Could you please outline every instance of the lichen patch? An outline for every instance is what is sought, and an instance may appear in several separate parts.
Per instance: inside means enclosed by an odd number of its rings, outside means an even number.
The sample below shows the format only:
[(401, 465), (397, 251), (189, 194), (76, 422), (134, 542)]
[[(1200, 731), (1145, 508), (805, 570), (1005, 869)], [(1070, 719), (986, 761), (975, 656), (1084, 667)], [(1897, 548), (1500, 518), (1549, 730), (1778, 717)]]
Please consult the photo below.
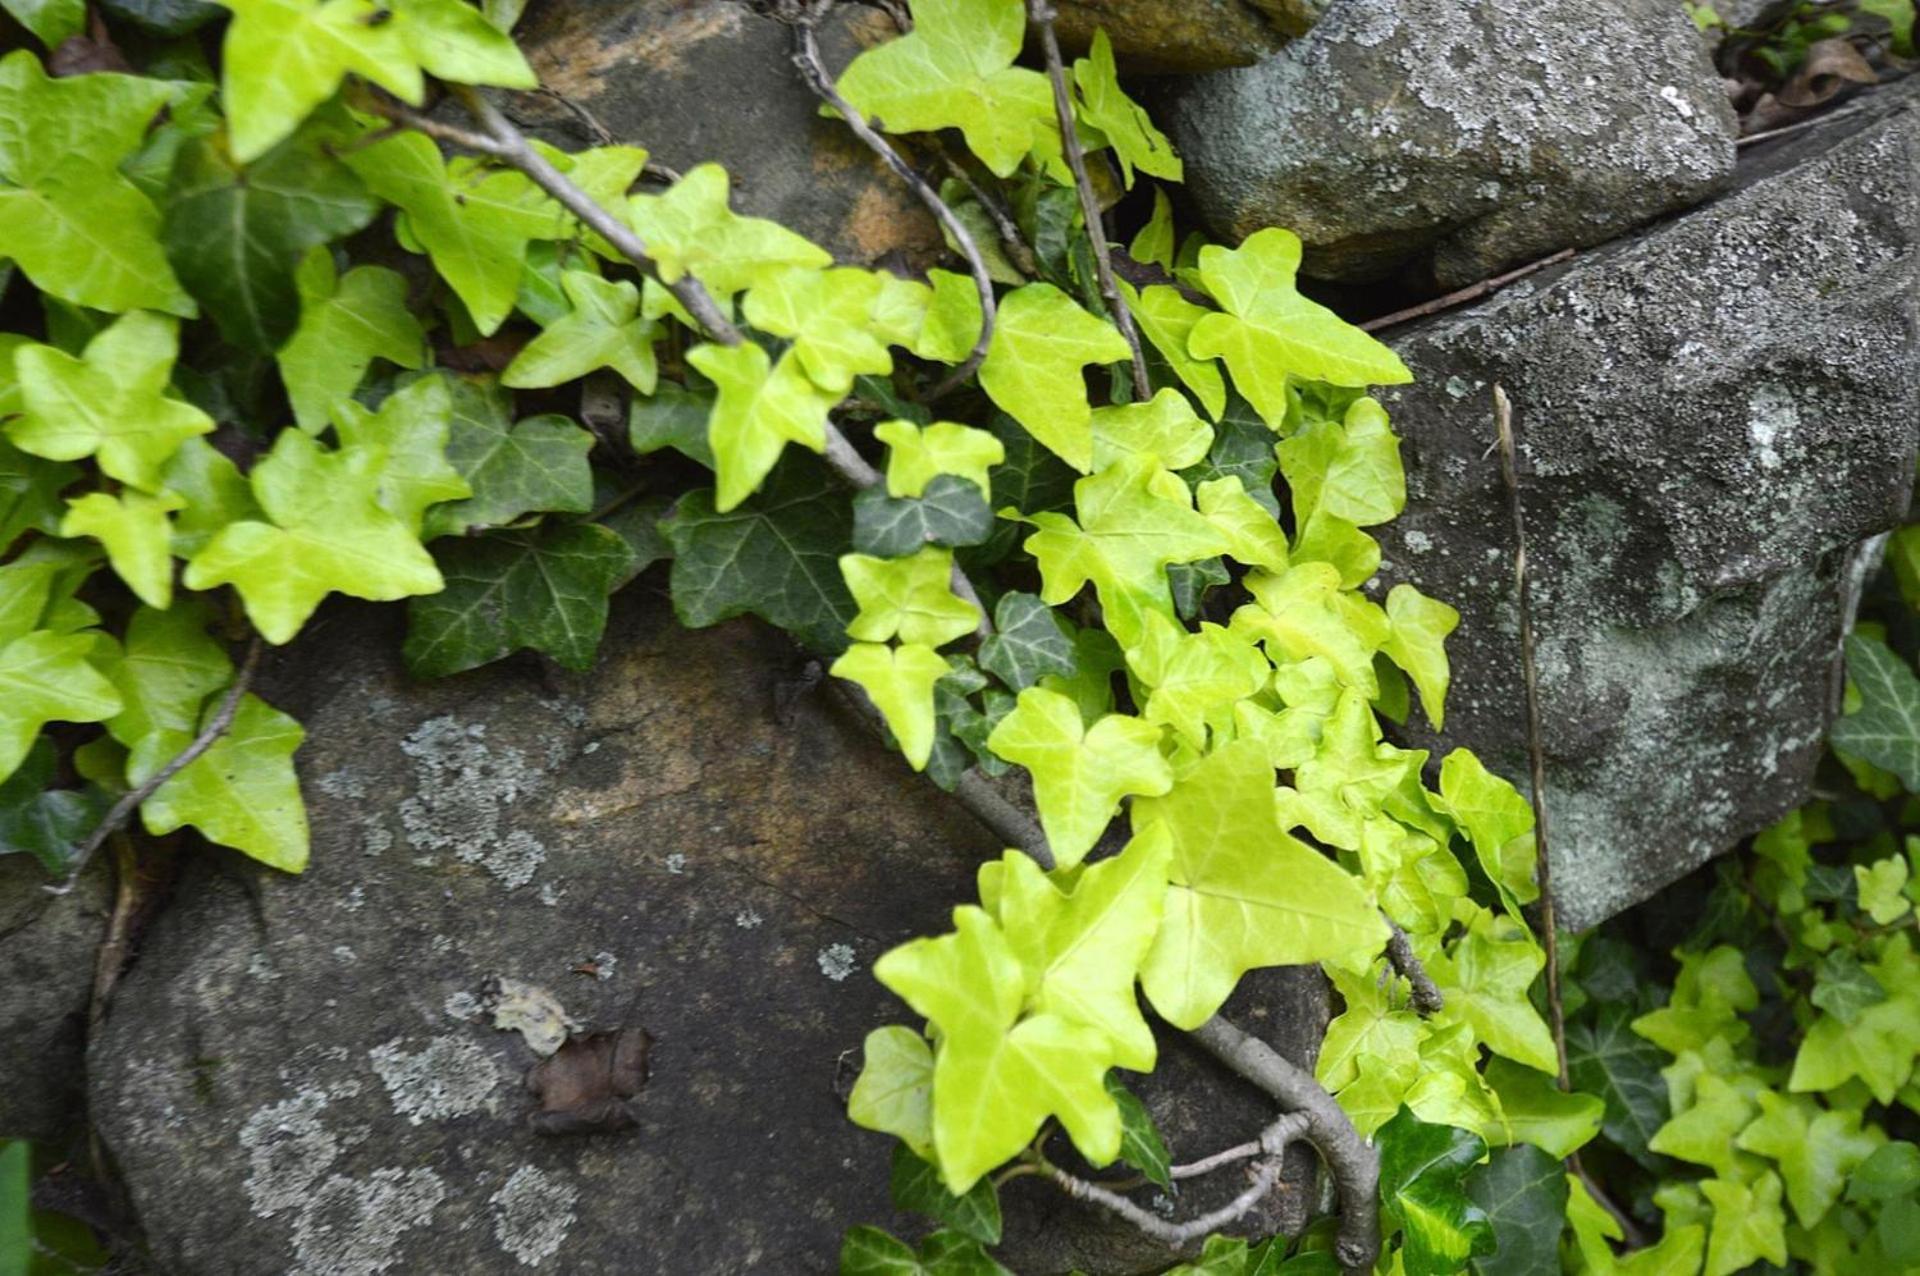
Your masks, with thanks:
[(500, 1070), (490, 1055), (474, 1043), (455, 1036), (436, 1037), (416, 1052), (404, 1048), (404, 1038), (395, 1038), (369, 1050), (369, 1060), (387, 1089), (394, 1110), (416, 1126), (425, 1121), (450, 1119), (495, 1106), (494, 1092), (501, 1078)]
[(558, 1251), (576, 1217), (574, 1210), (579, 1194), (577, 1188), (531, 1165), (516, 1169), (504, 1186), (488, 1200), (492, 1208), (494, 1235), (504, 1250), (524, 1266), (537, 1267)]

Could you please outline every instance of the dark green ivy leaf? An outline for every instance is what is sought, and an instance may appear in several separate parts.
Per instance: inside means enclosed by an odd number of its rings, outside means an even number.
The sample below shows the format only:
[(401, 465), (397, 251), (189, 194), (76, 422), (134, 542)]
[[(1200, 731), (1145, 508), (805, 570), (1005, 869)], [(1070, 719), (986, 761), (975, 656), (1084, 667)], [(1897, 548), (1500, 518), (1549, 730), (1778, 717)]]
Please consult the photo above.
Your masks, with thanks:
[(1015, 691), (1026, 689), (1048, 674), (1071, 675), (1074, 669), (1072, 641), (1050, 607), (1035, 595), (1011, 591), (1001, 597), (995, 609), (995, 632), (980, 643), (979, 664)]
[(1920, 792), (1920, 682), (1907, 662), (1884, 643), (1856, 633), (1846, 638), (1847, 671), (1862, 700), (1858, 711), (1841, 716), (1833, 725), (1830, 738), (1834, 748), (1899, 775), (1908, 792)]
[[(21, 533), (31, 528), (50, 533), (56, 530), (66, 509), (58, 494), (80, 476), (79, 467), (67, 463), (47, 461), (19, 451), (0, 438), (0, 554), (4, 553)], [(0, 344), (0, 357), (10, 357), (11, 350)]]
[(988, 1256), (974, 1239), (950, 1230), (935, 1231), (917, 1252), (901, 1241), (876, 1228), (861, 1225), (847, 1231), (840, 1254), (839, 1276), (1012, 1276), (1007, 1270)]
[(986, 741), (999, 721), (1014, 705), (1014, 698), (1000, 691), (986, 690), (983, 708), (974, 703), (972, 697), (987, 688), (989, 681), (968, 657), (955, 657), (953, 670), (935, 684), (936, 733), (932, 756), (927, 771), (937, 784), (950, 792), (967, 769), (977, 766), (988, 775), (1003, 775), (1012, 767), (987, 749)]
[(1170, 1159), (1167, 1147), (1144, 1104), (1110, 1072), (1105, 1079), (1106, 1089), (1115, 1101), (1120, 1113), (1122, 1132), (1120, 1159), (1137, 1170), (1151, 1182), (1163, 1189), (1171, 1190)]
[(838, 557), (849, 549), (852, 531), (851, 506), (829, 469), (809, 456), (794, 454), (779, 464), (758, 494), (725, 514), (715, 512), (711, 488), (688, 493), (660, 526), (676, 552), (670, 584), (676, 615), (687, 627), (702, 628), (750, 612), (790, 632), (800, 643), (818, 652), (838, 652), (848, 645), (845, 627), (857, 611), (839, 573)]
[(1920, 1148), (1911, 1142), (1893, 1141), (1880, 1146), (1853, 1170), (1846, 1192), (1846, 1200), (1856, 1203), (1886, 1202), (1920, 1190)]
[(995, 529), (995, 518), (977, 484), (953, 474), (935, 475), (920, 497), (891, 498), (882, 483), (859, 492), (853, 499), (854, 547), (858, 552), (886, 558), (905, 557), (928, 545), (969, 546), (984, 543)]
[(1220, 420), (1216, 423), (1214, 442), (1205, 461), (1182, 472), (1191, 485), (1225, 476), (1237, 477), (1251, 497), (1270, 513), (1278, 517), (1281, 509), (1272, 486), (1277, 472), (1276, 437), (1245, 399), (1230, 391)]
[(697, 392), (670, 381), (660, 381), (653, 396), (633, 398), (629, 419), (629, 442), (636, 452), (644, 455), (670, 447), (709, 469), (713, 468), (714, 460), (707, 434), (707, 423), (714, 401), (713, 392)]
[(472, 528), (501, 527), (533, 511), (583, 513), (593, 508), (593, 474), (587, 457), (593, 445), (593, 435), (564, 416), (547, 414), (514, 422), (512, 394), (496, 383), (451, 378), (453, 408), (445, 457), (474, 493), (468, 498), (435, 506), (427, 513), (425, 537), (463, 533)]
[(547, 524), (525, 531), (501, 532), (444, 542), (434, 548), (446, 586), (444, 592), (415, 598), (409, 603), (409, 630), (403, 651), (410, 670), (419, 677), (441, 677), (485, 664), (524, 647), (542, 651), (569, 669), (584, 670), (592, 665), (607, 618), (609, 592), (632, 562), (633, 550), (617, 533), (597, 524)]
[[(100, 0), (100, 7), (110, 16), (126, 21), (152, 35), (166, 39), (185, 35), (224, 13), (221, 6), (197, 0)], [(157, 74), (155, 67), (143, 67), (147, 74)]]
[(1816, 985), (1810, 996), (1812, 1003), (1829, 1012), (1843, 1024), (1852, 1025), (1864, 1010), (1887, 999), (1888, 993), (1847, 948), (1836, 948), (1823, 956), (1816, 967)]
[(1494, 1230), (1484, 1210), (1466, 1193), (1465, 1176), (1486, 1153), (1486, 1144), (1479, 1136), (1456, 1127), (1423, 1123), (1405, 1106), (1375, 1134), (1381, 1157), (1380, 1192), (1385, 1217), (1403, 1233), (1402, 1257), (1406, 1276), (1452, 1276), (1464, 1268), (1470, 1258), (1493, 1252)]
[(1008, 415), (996, 412), (985, 428), (1003, 443), (1005, 460), (989, 470), (992, 506), (997, 511), (1010, 506), (1028, 514), (1065, 508), (1073, 499), (1073, 485), (1079, 476)]
[(1002, 1222), (997, 1192), (990, 1178), (982, 1177), (964, 1197), (954, 1197), (941, 1181), (938, 1169), (920, 1158), (902, 1143), (896, 1143), (891, 1167), (890, 1190), (894, 1205), (900, 1209), (925, 1214), (965, 1235), (985, 1244), (997, 1244), (1001, 1237)]
[(1217, 556), (1191, 563), (1168, 564), (1169, 581), (1177, 614), (1183, 619), (1191, 621), (1198, 616), (1208, 588), (1229, 583), (1231, 577), (1222, 558)]
[(203, 305), (230, 343), (263, 354), (279, 348), (292, 334), (301, 313), (295, 271), (308, 249), (364, 228), (380, 209), (357, 176), (325, 149), (327, 130), (310, 125), (244, 168), (232, 158), (223, 133), (190, 139), (182, 144), (173, 169), (161, 236), (169, 260), (183, 284)]
[(1601, 1096), (1606, 1106), (1601, 1130), (1607, 1138), (1642, 1164), (1656, 1169), (1660, 1160), (1647, 1145), (1668, 1118), (1669, 1106), (1666, 1085), (1659, 1072), (1667, 1060), (1660, 1050), (1632, 1032), (1629, 1024), (1634, 1012), (1627, 1004), (1599, 1004), (1593, 1021), (1568, 1024), (1566, 1035), (1569, 1071), (1573, 1089)]
[(55, 775), (56, 749), (45, 737), (36, 742), (18, 769), (0, 786), (0, 854), (30, 853), (51, 876), (64, 876), (72, 867), (73, 855), (79, 843), (104, 814), (108, 803), (96, 789), (70, 790), (45, 788)]
[(1559, 1241), (1564, 1227), (1568, 1188), (1565, 1169), (1560, 1160), (1538, 1147), (1525, 1143), (1494, 1151), (1488, 1163), (1475, 1169), (1467, 1178), (1467, 1195), (1485, 1211), (1492, 1225), (1497, 1244), (1493, 1254), (1475, 1257), (1472, 1269), (1483, 1276), (1527, 1276), (1557, 1270)]

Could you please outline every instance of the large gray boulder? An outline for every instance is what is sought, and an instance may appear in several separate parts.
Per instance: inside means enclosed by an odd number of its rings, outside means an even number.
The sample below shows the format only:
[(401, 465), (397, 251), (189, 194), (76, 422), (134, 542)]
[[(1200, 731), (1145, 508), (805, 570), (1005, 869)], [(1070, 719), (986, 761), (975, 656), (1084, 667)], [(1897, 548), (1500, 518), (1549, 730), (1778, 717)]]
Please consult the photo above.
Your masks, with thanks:
[(55, 897), (42, 888), (51, 880), (31, 856), (14, 854), (0, 857), (0, 1136), (51, 1140), (73, 1126), (80, 1114), (84, 1087), (82, 1067), (88, 1010), (97, 950), (104, 937), (113, 886), (102, 862), (84, 874), (71, 893)]
[(1531, 565), (1553, 855), (1561, 925), (1584, 928), (1644, 898), (1803, 801), (1836, 699), (1839, 642), (1857, 586), (1861, 542), (1897, 524), (1909, 502), (1920, 413), (1920, 346), (1916, 342), (1919, 121), (1910, 94), (1830, 122), (1750, 158), (1739, 190), (1651, 233), (1511, 287), (1486, 304), (1388, 335), (1418, 379), (1387, 397), (1409, 461), (1409, 511), (1384, 531), (1385, 581), (1407, 580), (1460, 608), (1445, 740), (1469, 745), (1508, 776), (1527, 774), (1511, 536), (1494, 442), (1491, 386), (1504, 385), (1513, 402)]
[(1703, 42), (1678, 3), (1656, 0), (1336, 0), (1309, 34), (1255, 66), (1185, 80), (1170, 93), (1164, 121), (1187, 164), (1190, 190), (1217, 235), (1235, 241), (1267, 225), (1289, 226), (1306, 241), (1305, 273), (1329, 280), (1379, 280), (1411, 265), (1443, 288), (1463, 284), (1565, 247), (1597, 244), (1653, 217), (1696, 203), (1727, 179), (1734, 164), (1735, 119)]
[[(774, 1274), (833, 1272), (843, 1229), (861, 1221), (905, 1228), (887, 1202), (888, 1139), (851, 1126), (842, 1105), (870, 1028), (912, 1017), (869, 973), (876, 956), (911, 935), (945, 930), (952, 905), (973, 898), (976, 866), (999, 847), (982, 827), (873, 741), (833, 698), (819, 692), (782, 723), (775, 690), (798, 666), (785, 639), (741, 621), (698, 635), (679, 630), (657, 594), (618, 603), (599, 668), (578, 677), (515, 661), (422, 687), (398, 671), (398, 609), (332, 610), (293, 649), (268, 697), (301, 716), (310, 734), (298, 757), (315, 830), (312, 867), (296, 879), (212, 852), (193, 863), (120, 988), (90, 1057), (90, 1105), (163, 1268), (173, 1276), (369, 1276), (378, 1272)], [(623, 1131), (549, 1138), (529, 1128), (536, 1104), (521, 1079), (538, 1058), (521, 1033), (497, 1030), (485, 1008), (495, 977), (544, 989), (583, 1030), (646, 1033), (648, 1079), (626, 1108), (638, 1125)], [(1170, 1257), (1030, 1179), (1008, 1187), (1009, 1261), (1022, 1273), (1159, 1270)], [(1180, 1155), (1197, 1156), (1248, 1139), (1271, 1115), (1263, 1099), (1171, 1040), (1144, 1096)], [(1252, 981), (1233, 1011), (1297, 1059), (1310, 1058), (1327, 1018), (1327, 991), (1317, 972), (1291, 971)], [(1312, 1196), (1298, 1181), (1246, 1226), (1269, 1230)], [(531, 1035), (562, 1022), (527, 1014)]]

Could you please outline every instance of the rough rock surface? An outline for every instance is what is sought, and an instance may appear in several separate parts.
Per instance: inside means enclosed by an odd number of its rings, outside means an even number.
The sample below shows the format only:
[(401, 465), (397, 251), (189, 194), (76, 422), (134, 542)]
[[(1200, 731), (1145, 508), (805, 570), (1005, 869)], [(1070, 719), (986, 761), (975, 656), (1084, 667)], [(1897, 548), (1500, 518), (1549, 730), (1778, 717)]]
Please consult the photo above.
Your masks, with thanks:
[[(841, 1232), (853, 1222), (887, 1223), (887, 1140), (847, 1123), (841, 1101), (867, 1030), (911, 1015), (870, 977), (874, 958), (904, 937), (941, 930), (995, 844), (971, 819), (867, 738), (830, 699), (807, 698), (786, 727), (773, 714), (774, 686), (795, 668), (785, 639), (741, 622), (696, 635), (679, 630), (658, 598), (628, 597), (618, 606), (600, 667), (587, 676), (550, 676), (526, 662), (418, 687), (396, 670), (398, 609), (331, 611), (279, 667), (301, 671), (268, 692), (308, 725), (299, 760), (316, 831), (312, 868), (294, 879), (222, 854), (200, 858), (143, 944), (91, 1054), (91, 1107), (169, 1276), (365, 1276), (384, 1271), (740, 1274), (833, 1272)], [(551, 1139), (531, 1133), (521, 1076), (536, 1058), (522, 1038), (481, 1021), (483, 985), (495, 975), (549, 989), (573, 1018), (596, 1029), (642, 1028), (652, 1039), (636, 1130)], [(1154, 1270), (1167, 1260), (1080, 1206), (1030, 1182), (1009, 1187), (1009, 1262), (1028, 1276), (1069, 1269)], [(1192, 1157), (1245, 1140), (1265, 1120), (1263, 1100), (1171, 1044), (1143, 1093), (1178, 1152)], [(1327, 992), (1317, 973), (1292, 971), (1254, 981), (1233, 1011), (1297, 1058), (1310, 1054), (1325, 1022)]]
[(1321, 5), (1318, 0), (1061, 0), (1055, 29), (1068, 56), (1085, 49), (1097, 28), (1106, 28), (1122, 70), (1138, 73), (1191, 73), (1249, 65), (1310, 28)]
[(1307, 244), (1305, 273), (1338, 280), (1379, 280), (1411, 264), (1443, 288), (1463, 284), (1564, 247), (1593, 245), (1656, 216), (1695, 203), (1721, 184), (1734, 166), (1735, 120), (1703, 42), (1679, 5), (1652, 0), (1337, 0), (1310, 34), (1254, 67), (1199, 77), (1171, 91), (1164, 121), (1187, 162), (1190, 190), (1217, 235), (1235, 240), (1271, 224), (1293, 228)]
[(0, 1137), (54, 1138), (78, 1118), (83, 1091), (82, 1060), (95, 953), (105, 930), (111, 888), (108, 873), (98, 868), (85, 874), (71, 894), (55, 897), (42, 889), (49, 878), (30, 856), (0, 856), (0, 1079)]
[[(755, 15), (739, 0), (550, 0), (531, 6), (515, 33), (545, 87), (583, 110), (619, 142), (645, 146), (654, 161), (681, 171), (708, 160), (722, 163), (734, 179), (734, 207), (743, 212), (775, 219), (815, 240), (843, 261), (870, 265), (896, 252), (916, 266), (941, 251), (939, 231), (921, 204), (839, 121), (819, 116), (818, 102), (792, 67), (788, 31), (779, 22)], [(836, 74), (864, 46), (894, 33), (880, 10), (841, 5), (820, 30), (822, 57)], [(600, 141), (565, 103), (550, 96), (516, 95), (513, 115), (568, 147)]]
[(1909, 94), (1750, 156), (1738, 191), (1646, 235), (1511, 287), (1487, 304), (1388, 336), (1418, 379), (1388, 400), (1409, 461), (1409, 510), (1383, 536), (1388, 580), (1405, 579), (1461, 607), (1445, 733), (1511, 776), (1527, 774), (1509, 523), (1495, 455), (1490, 386), (1504, 385), (1514, 404), (1532, 575), (1556, 886), (1562, 926), (1585, 927), (1643, 898), (1802, 802), (1836, 698), (1838, 649), (1859, 544), (1897, 523), (1909, 500), (1920, 411), (1920, 347), (1917, 343), (1920, 117)]

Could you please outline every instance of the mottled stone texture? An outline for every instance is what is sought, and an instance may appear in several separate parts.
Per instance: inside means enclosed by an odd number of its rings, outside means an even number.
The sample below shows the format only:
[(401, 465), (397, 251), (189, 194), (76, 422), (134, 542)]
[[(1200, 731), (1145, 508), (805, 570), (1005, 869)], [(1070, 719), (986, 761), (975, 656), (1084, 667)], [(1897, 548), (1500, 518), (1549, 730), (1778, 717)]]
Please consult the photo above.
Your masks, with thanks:
[[(889, 1140), (851, 1126), (841, 1103), (868, 1029), (911, 1017), (871, 976), (874, 958), (909, 935), (941, 931), (995, 843), (970, 818), (878, 746), (829, 698), (804, 700), (790, 726), (775, 721), (775, 686), (796, 661), (785, 639), (743, 622), (687, 634), (645, 582), (618, 606), (599, 669), (577, 678), (514, 662), (423, 688), (397, 671), (398, 609), (331, 610), (283, 661), (269, 697), (303, 719), (310, 735), (298, 758), (316, 832), (312, 868), (300, 879), (257, 869), (226, 853), (199, 858), (148, 936), (91, 1054), (90, 1102), (162, 1264), (172, 1276), (365, 1276), (377, 1272), (712, 1274), (833, 1272), (841, 1231), (854, 1222), (893, 1223), (886, 1188)], [(496, 974), (543, 986), (593, 1029), (641, 1026), (654, 1039), (635, 1131), (558, 1139), (531, 1134), (521, 1076), (536, 1059), (521, 1039), (478, 1020), (482, 984)], [(1009, 1260), (1021, 1273), (1158, 1270), (1168, 1257), (1030, 1180), (1009, 1190)], [(1143, 1093), (1179, 1152), (1194, 1157), (1246, 1139), (1267, 1119), (1261, 1098), (1174, 1042)], [(1310, 1056), (1326, 1019), (1326, 991), (1317, 971), (1253, 980), (1233, 1010), (1296, 1058)], [(1299, 1208), (1310, 1193), (1298, 1184), (1274, 1206)]]
[(1068, 57), (1085, 50), (1097, 28), (1106, 28), (1122, 71), (1138, 73), (1199, 72), (1249, 65), (1285, 45), (1288, 37), (1300, 35), (1313, 24), (1321, 0), (1063, 0), (1058, 4), (1057, 33)]
[(1532, 569), (1556, 887), (1564, 926), (1585, 927), (1647, 896), (1803, 801), (1836, 693), (1838, 648), (1857, 545), (1900, 520), (1913, 482), (1920, 362), (1916, 341), (1916, 114), (1883, 101), (1873, 114), (1839, 119), (1751, 159), (1739, 191), (1647, 235), (1390, 338), (1418, 379), (1387, 397), (1409, 461), (1409, 511), (1385, 531), (1386, 581), (1409, 579), (1461, 609), (1445, 739), (1470, 746), (1506, 775), (1527, 774), (1510, 537), (1494, 441), (1490, 386), (1502, 383), (1514, 401)]
[(1564, 247), (1596, 244), (1646, 220), (1699, 201), (1728, 178), (1734, 163), (1735, 119), (1699, 36), (1679, 5), (1656, 0), (1337, 0), (1310, 34), (1254, 67), (1196, 78), (1171, 89), (1164, 121), (1187, 163), (1190, 190), (1217, 234), (1232, 241), (1272, 224), (1293, 228), (1307, 244), (1305, 273), (1326, 279), (1377, 280), (1409, 266), (1443, 287), (1466, 283)]
[[(705, 161), (718, 161), (733, 175), (735, 209), (779, 221), (815, 240), (842, 261), (869, 265), (894, 253), (911, 265), (924, 265), (942, 251), (938, 229), (921, 204), (839, 121), (819, 116), (818, 102), (792, 67), (788, 29), (735, 0), (548, 0), (531, 6), (515, 34), (545, 86), (582, 108), (618, 141), (647, 147), (654, 161), (682, 171)], [(893, 34), (892, 24), (876, 9), (844, 4), (820, 28), (821, 56), (835, 74), (864, 46)], [(566, 106), (550, 97), (514, 95), (513, 115), (569, 148), (596, 141)]]
[(42, 888), (51, 880), (30, 856), (0, 856), (0, 1137), (54, 1138), (78, 1119), (83, 1088), (81, 1063), (95, 952), (104, 935), (111, 887), (103, 866), (87, 872), (69, 895), (53, 897)]

